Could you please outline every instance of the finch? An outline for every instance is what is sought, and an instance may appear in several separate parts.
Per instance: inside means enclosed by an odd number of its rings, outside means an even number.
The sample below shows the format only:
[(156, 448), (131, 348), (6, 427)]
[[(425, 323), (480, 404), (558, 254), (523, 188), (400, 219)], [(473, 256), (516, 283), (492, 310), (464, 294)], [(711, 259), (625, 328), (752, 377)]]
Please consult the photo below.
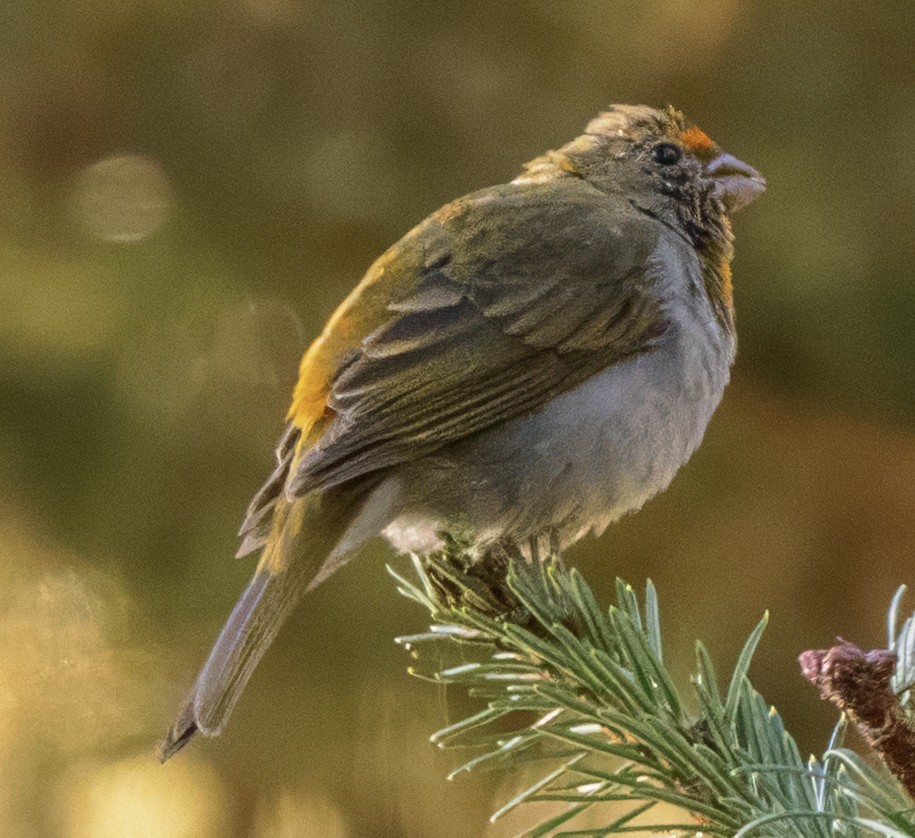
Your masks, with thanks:
[(259, 553), (256, 571), (229, 618), (159, 752), (164, 762), (196, 734), (219, 735), (259, 660), (302, 597), (342, 565), (366, 540), (382, 533), (398, 551), (429, 552), (451, 534), (468, 537), (484, 561), (487, 548), (499, 544), (568, 546), (590, 532), (598, 533), (663, 489), (698, 446), (729, 378), (736, 345), (731, 275), (732, 241), (730, 217), (766, 188), (760, 173), (724, 151), (677, 110), (615, 105), (593, 119), (580, 137), (529, 162), (515, 180), (461, 197), (435, 212), (377, 258), (304, 355), (273, 471), (251, 503), (242, 526), (240, 555)]

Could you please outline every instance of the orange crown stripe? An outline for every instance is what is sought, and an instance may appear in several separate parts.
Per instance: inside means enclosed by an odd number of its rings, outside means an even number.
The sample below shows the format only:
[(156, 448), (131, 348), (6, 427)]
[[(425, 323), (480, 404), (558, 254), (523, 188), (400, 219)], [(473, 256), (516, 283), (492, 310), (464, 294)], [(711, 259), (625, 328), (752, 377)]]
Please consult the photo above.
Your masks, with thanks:
[(715, 144), (702, 130), (695, 126), (691, 126), (685, 130), (680, 132), (679, 137), (680, 142), (691, 151), (696, 152), (700, 152), (714, 148)]

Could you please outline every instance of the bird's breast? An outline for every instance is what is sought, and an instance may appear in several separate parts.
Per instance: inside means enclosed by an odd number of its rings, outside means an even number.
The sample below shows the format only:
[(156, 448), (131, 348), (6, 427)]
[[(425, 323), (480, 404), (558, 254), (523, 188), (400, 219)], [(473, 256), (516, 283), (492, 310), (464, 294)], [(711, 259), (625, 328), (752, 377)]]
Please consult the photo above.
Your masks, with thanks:
[(734, 342), (720, 330), (710, 311), (693, 312), (686, 303), (669, 311), (670, 323), (664, 339), (656, 348), (616, 364), (556, 398), (535, 414), (519, 417), (406, 466), (391, 479), (399, 483), (400, 513), (384, 533), (398, 549), (425, 550), (434, 547), (438, 533), (454, 528), (475, 534), (482, 542), (507, 537), (522, 540), (554, 529), (564, 544), (572, 543), (590, 530), (601, 532), (609, 523), (634, 510), (667, 486), (698, 445), (727, 384)]

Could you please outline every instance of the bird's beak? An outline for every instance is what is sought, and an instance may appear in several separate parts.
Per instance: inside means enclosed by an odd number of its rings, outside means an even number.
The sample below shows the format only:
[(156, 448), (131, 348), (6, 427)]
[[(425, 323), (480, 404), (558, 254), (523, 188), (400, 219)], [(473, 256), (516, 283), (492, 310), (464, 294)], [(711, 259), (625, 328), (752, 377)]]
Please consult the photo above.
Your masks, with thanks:
[(766, 182), (760, 173), (750, 166), (727, 153), (722, 152), (705, 165), (705, 174), (711, 183), (714, 195), (720, 199), (729, 213), (733, 213), (747, 206), (765, 190)]

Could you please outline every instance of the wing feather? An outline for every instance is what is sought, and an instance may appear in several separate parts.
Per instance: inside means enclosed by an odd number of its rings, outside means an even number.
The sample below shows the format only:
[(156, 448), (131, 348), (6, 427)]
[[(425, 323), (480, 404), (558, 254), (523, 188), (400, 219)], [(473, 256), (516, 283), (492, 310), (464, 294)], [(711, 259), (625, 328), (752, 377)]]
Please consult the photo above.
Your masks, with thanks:
[[(300, 452), (285, 486), (287, 497), (343, 483), (429, 453), (500, 422), (538, 410), (551, 399), (607, 367), (655, 345), (664, 332), (663, 313), (644, 272), (658, 234), (656, 224), (625, 203), (571, 177), (561, 184), (499, 187), (467, 197), (397, 245), (405, 252), (387, 260), (386, 272), (405, 264), (419, 275), (397, 279), (396, 286), (410, 289), (387, 307), (387, 318), (364, 339), (333, 377), (327, 403), (333, 417), (313, 446)], [(434, 254), (434, 260), (424, 261), (422, 253)]]

